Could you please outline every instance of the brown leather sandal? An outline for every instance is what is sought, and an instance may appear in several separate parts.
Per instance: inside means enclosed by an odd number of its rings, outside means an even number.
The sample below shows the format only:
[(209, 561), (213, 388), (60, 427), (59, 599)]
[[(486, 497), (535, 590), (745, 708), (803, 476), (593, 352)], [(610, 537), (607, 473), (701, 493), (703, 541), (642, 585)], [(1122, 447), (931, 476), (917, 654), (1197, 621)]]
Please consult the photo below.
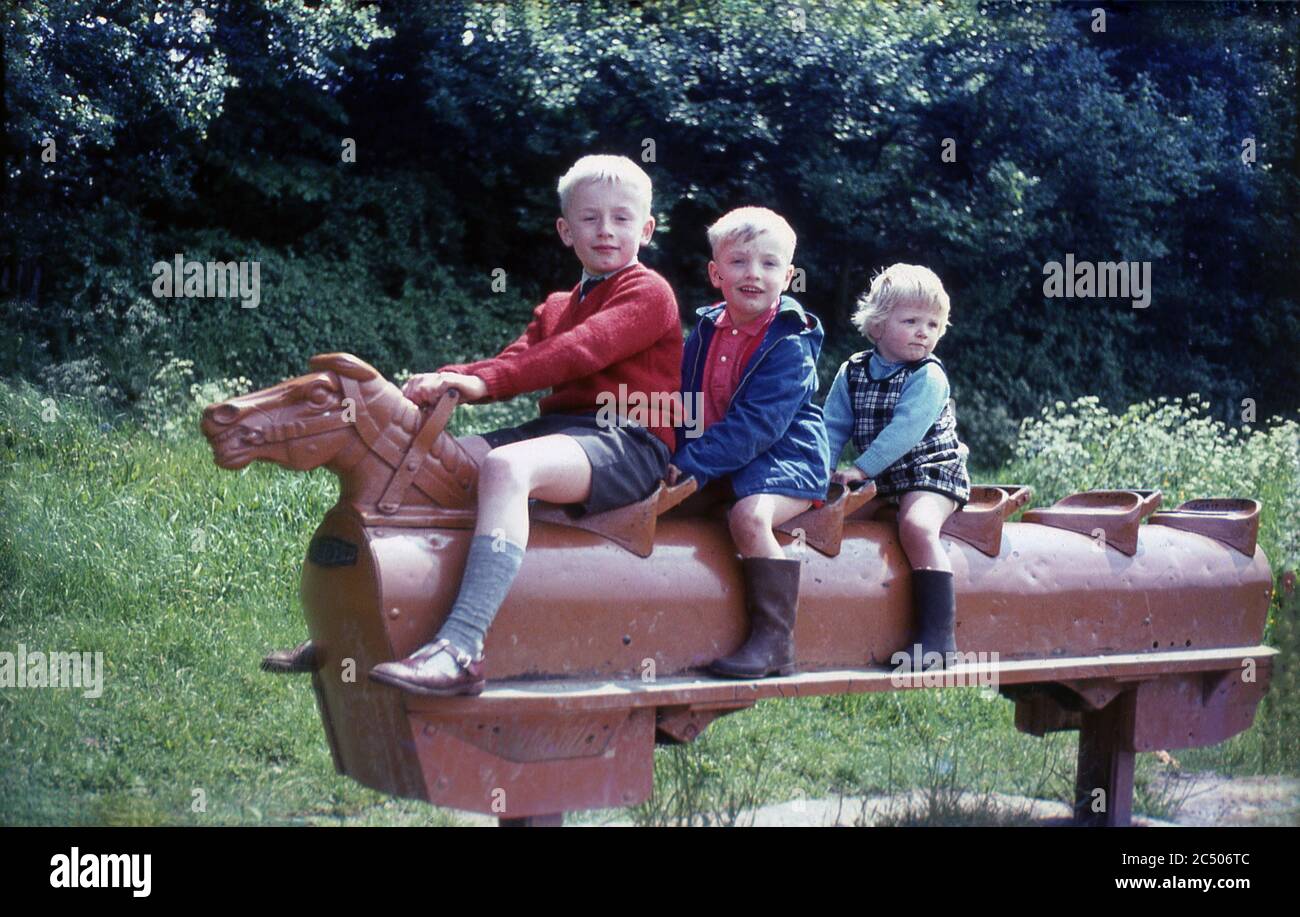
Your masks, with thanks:
[[(486, 687), (483, 674), (484, 656), (475, 658), (454, 646), (447, 639), (440, 639), (435, 642), (421, 647), (405, 659), (376, 665), (369, 673), (371, 679), (420, 695), (437, 696), (477, 695)], [(448, 676), (437, 671), (430, 664), (439, 653), (446, 653), (454, 659), (459, 670), (455, 676)]]

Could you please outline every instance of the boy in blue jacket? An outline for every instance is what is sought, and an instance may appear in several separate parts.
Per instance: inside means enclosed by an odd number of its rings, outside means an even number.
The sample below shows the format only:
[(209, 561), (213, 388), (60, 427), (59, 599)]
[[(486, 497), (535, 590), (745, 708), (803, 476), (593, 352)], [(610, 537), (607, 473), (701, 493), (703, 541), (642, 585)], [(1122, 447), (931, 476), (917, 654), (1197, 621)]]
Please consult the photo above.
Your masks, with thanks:
[(691, 475), (733, 504), (728, 511), (729, 530), (740, 552), (751, 628), (747, 642), (737, 651), (710, 664), (713, 674), (750, 679), (795, 671), (794, 631), (802, 560), (786, 557), (772, 529), (814, 505), (821, 506), (829, 486), (828, 443), (821, 408), (811, 400), (819, 388), (816, 365), (823, 339), (821, 321), (783, 293), (791, 283), (796, 236), (787, 222), (772, 210), (747, 206), (727, 213), (707, 231), (714, 258), (708, 265), (710, 280), (723, 294), (725, 302), (697, 309), (700, 322), (684, 346), (682, 394), (701, 405), (701, 430), (677, 428), (677, 449), (668, 470), (670, 484), (681, 475)]

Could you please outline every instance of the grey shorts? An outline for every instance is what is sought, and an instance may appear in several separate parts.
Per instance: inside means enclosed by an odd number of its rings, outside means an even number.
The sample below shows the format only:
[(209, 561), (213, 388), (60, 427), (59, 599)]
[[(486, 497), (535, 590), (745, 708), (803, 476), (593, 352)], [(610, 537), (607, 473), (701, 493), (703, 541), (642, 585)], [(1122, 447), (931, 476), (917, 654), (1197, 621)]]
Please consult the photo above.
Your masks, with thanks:
[(571, 436), (585, 452), (592, 466), (591, 493), (585, 502), (570, 505), (574, 516), (597, 513), (640, 501), (651, 494), (665, 476), (670, 456), (669, 448), (649, 430), (635, 426), (601, 426), (594, 415), (548, 414), (512, 427), (481, 434), (492, 448), (529, 439), (558, 434)]

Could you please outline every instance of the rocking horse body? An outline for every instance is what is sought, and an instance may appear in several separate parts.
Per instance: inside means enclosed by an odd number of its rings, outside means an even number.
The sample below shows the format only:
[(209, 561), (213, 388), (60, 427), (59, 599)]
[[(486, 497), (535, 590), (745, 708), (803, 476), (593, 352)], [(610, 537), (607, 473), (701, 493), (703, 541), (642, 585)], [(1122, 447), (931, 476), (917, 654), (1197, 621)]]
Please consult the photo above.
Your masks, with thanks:
[[(364, 677), (374, 665), (403, 657), (433, 637), (456, 597), (475, 522), (476, 464), (446, 428), (455, 396), (423, 413), (369, 365), (348, 354), (313, 357), (312, 373), (205, 409), (202, 424), (219, 466), (234, 470), (261, 459), (298, 471), (326, 467), (340, 478), (339, 499), (314, 534), (302, 570), (301, 596), (319, 667), (312, 677), (337, 769), (371, 787), (440, 804), (514, 817), (640, 802), (649, 794), (654, 740), (689, 740), (715, 716), (748, 706), (764, 692), (800, 693), (801, 677), (821, 684), (806, 691), (877, 690), (859, 678), (906, 647), (911, 629), (908, 564), (892, 521), (854, 517), (848, 493), (826, 507), (850, 518), (808, 515), (806, 529), (787, 524), (805, 559), (796, 640), (800, 672), (817, 674), (770, 680), (761, 687), (700, 682), (690, 673), (741, 644), (747, 630), (740, 566), (723, 517), (657, 513), (685, 495), (664, 493), (622, 512), (624, 538), (585, 529), (558, 508), (536, 505), (525, 560), (485, 644), (490, 691), (481, 698), (421, 699)], [(1162, 513), (1137, 526), (1160, 502), (1153, 492), (1111, 492), (1038, 512), (1038, 522), (1002, 523), (1029, 496), (1023, 488), (983, 488), (967, 514), (956, 513), (949, 545), (958, 597), (958, 646), (1002, 660), (1042, 660), (1210, 652), (1220, 672), (1238, 647), (1259, 652), (1272, 582), (1267, 560), (1254, 543), (1246, 500), (1205, 512)], [(1200, 739), (1248, 727), (1257, 693), (1234, 691)], [(1087, 526), (1102, 520), (1104, 540)], [(340, 677), (350, 661), (355, 680)], [(1019, 678), (1003, 667), (1003, 683)], [(1101, 665), (1078, 672), (1110, 673)]]

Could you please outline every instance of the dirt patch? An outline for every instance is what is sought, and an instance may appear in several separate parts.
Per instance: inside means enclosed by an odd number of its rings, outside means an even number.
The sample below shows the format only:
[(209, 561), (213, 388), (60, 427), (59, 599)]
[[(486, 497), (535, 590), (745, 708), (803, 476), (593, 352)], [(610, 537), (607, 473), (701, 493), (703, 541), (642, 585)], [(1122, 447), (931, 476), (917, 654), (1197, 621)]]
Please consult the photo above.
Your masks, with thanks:
[[(752, 824), (759, 826), (855, 825), (872, 826), (896, 824), (1066, 826), (1073, 822), (1070, 807), (1062, 803), (1001, 794), (962, 794), (956, 797), (931, 799), (918, 790), (908, 794), (862, 798), (799, 800), (764, 807), (752, 813)], [(1202, 826), (1294, 826), (1300, 824), (1300, 779), (1274, 776), (1227, 778), (1208, 773), (1164, 775), (1155, 789), (1173, 802), (1182, 802), (1168, 820), (1135, 815), (1133, 825), (1153, 827)]]
[[(962, 826), (989, 825), (1060, 827), (1072, 825), (1072, 811), (1065, 803), (1004, 794), (963, 794), (930, 799), (922, 790), (885, 796), (797, 799), (742, 813), (737, 824), (767, 827), (823, 826), (875, 826), (909, 824)], [(1163, 775), (1153, 791), (1178, 804), (1176, 813), (1168, 820), (1134, 816), (1133, 825), (1151, 827), (1212, 826), (1300, 826), (1300, 779), (1274, 776), (1227, 778), (1207, 772), (1196, 774), (1175, 773)], [(632, 822), (621, 818), (600, 824), (627, 826)]]
[(1199, 826), (1300, 826), (1300, 779), (1269, 776), (1226, 778), (1210, 772), (1198, 774), (1171, 774), (1163, 776), (1164, 786), (1174, 799), (1183, 800), (1173, 821), (1178, 825)]

